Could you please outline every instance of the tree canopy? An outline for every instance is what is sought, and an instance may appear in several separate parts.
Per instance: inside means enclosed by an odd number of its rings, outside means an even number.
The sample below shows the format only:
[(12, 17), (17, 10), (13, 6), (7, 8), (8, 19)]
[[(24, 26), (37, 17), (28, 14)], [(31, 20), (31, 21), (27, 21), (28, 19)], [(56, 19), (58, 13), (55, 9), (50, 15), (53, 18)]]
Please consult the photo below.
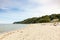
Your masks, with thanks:
[(27, 24), (38, 23), (45, 23), (50, 22), (54, 19), (59, 19), (60, 22), (60, 14), (54, 14), (50, 15), (46, 15), (41, 17), (35, 17), (26, 19), (22, 21), (12, 23), (15, 24)]

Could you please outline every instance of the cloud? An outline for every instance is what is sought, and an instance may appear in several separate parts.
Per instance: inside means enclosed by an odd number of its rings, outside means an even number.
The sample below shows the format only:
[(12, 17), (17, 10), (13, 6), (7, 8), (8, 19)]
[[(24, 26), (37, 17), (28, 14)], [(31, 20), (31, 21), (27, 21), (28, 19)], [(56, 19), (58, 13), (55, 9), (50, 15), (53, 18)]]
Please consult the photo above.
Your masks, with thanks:
[(4, 9), (0, 9), (0, 13), (5, 13), (7, 11)]
[(24, 12), (24, 9), (19, 8), (15, 8), (14, 7), (10, 8), (10, 11), (15, 12)]
[[(0, 13), (3, 13), (3, 14), (0, 14), (0, 21), (3, 20), (3, 22), (7, 22), (8, 23), (8, 22), (12, 23), (11, 22), (14, 22), (14, 21), (20, 21), (26, 19), (26, 18), (30, 18), (30, 17), (36, 17), (36, 16), (38, 17), (38, 16), (42, 16), (42, 15), (49, 15), (53, 13), (60, 13), (60, 3), (59, 3), (60, 2), (59, 0), (0, 0)], [(7, 22), (8, 21), (8, 22)]]
[[(41, 6), (39, 6), (33, 10), (37, 9), (36, 10), (36, 11), (40, 11), (41, 14), (41, 12), (44, 13), (50, 13), (50, 12), (53, 13), (54, 11), (54, 14), (56, 10), (58, 12), (60, 8), (60, 5), (57, 4), (58, 2), (59, 1), (60, 2), (59, 0), (56, 0), (55, 1), (57, 1), (57, 3), (55, 2), (54, 1), (54, 0), (35, 0), (31, 0), (29, 1), (35, 2), (39, 4), (43, 4), (42, 8)], [(53, 12), (52, 12), (52, 11), (53, 11)]]
[(8, 12), (11, 11), (9, 12), (14, 11), (12, 12), (16, 11), (19, 11), (20, 9), (20, 12), (25, 10), (26, 9), (33, 8), (37, 6), (37, 4), (36, 3), (32, 3), (27, 0), (0, 0), (1, 1), (0, 5), (0, 9), (1, 7), (3, 11), (4, 10)]
[(15, 7), (16, 8), (12, 7), (7, 7), (9, 8), (0, 8), (0, 13), (4, 13), (13, 12), (24, 12), (24, 9), (19, 8)]

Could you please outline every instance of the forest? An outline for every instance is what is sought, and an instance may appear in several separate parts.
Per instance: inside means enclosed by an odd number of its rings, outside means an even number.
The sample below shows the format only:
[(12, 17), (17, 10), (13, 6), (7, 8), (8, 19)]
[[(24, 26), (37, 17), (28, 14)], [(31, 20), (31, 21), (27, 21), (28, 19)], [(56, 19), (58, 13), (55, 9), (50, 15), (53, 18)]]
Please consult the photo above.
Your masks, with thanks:
[(59, 19), (58, 23), (60, 20), (60, 14), (50, 14), (52, 15), (47, 15), (40, 17), (34, 17), (26, 19), (22, 21), (15, 22), (12, 24), (29, 24), (40, 23), (46, 23), (50, 22), (54, 19)]

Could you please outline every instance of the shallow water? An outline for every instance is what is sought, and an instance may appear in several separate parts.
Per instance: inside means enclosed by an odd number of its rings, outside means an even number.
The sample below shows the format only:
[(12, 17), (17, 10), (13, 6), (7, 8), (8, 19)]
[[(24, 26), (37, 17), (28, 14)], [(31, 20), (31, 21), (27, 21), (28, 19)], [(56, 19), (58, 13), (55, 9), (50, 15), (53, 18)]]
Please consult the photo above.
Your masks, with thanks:
[(0, 24), (0, 33), (6, 32), (14, 30), (20, 29), (27, 26), (27, 24)]

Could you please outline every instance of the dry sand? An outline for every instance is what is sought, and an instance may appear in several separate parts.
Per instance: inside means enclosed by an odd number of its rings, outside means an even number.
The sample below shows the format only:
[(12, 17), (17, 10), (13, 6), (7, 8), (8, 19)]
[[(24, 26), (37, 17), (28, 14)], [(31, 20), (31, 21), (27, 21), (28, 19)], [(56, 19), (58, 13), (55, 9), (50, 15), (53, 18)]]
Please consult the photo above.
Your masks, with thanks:
[(54, 26), (53, 27), (52, 23), (47, 23), (45, 24), (31, 24), (26, 27), (19, 30), (9, 32), (1, 34), (0, 35), (0, 40), (60, 40), (60, 25)]

